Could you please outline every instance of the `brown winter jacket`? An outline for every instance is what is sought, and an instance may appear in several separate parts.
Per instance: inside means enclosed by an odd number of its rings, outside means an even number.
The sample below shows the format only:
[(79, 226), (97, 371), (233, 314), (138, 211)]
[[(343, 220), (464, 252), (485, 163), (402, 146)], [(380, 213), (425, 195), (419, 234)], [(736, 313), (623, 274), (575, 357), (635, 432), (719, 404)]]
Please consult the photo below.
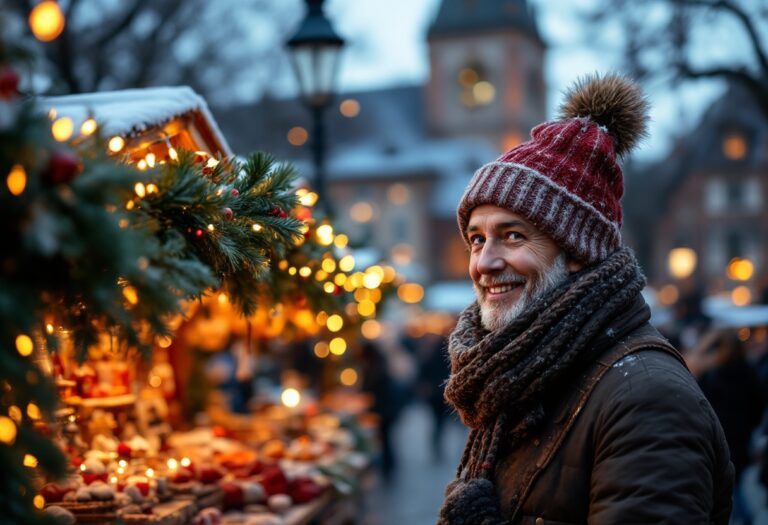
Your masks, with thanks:
[(547, 412), (553, 415), (539, 432), (529, 440), (529, 445), (516, 450), (499, 463), (495, 479), (503, 512), (508, 518), (512, 497), (521, 501), (522, 525), (556, 525), (579, 524), (609, 525), (652, 524), (727, 524), (730, 515), (733, 484), (733, 469), (722, 429), (712, 409), (677, 353), (653, 327), (646, 323), (606, 349), (592, 366), (574, 382), (565, 402), (552, 403)]

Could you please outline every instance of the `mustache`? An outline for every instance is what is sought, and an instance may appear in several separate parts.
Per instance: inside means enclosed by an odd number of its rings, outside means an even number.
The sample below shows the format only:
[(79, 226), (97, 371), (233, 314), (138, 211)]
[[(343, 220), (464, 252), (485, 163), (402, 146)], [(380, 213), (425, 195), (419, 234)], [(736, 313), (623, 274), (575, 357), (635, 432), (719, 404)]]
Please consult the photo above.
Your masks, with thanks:
[(518, 274), (510, 270), (505, 270), (504, 272), (494, 275), (482, 275), (476, 284), (482, 287), (488, 287), (509, 284), (525, 284), (528, 280), (523, 276)]

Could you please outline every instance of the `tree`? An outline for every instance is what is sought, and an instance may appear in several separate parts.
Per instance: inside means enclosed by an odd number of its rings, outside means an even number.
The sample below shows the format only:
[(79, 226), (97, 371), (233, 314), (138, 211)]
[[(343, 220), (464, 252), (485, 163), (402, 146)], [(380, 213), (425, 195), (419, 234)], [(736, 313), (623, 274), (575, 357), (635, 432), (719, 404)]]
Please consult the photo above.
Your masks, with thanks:
[[(301, 13), (292, 3), (261, 0), (211, 2), (203, 0), (123, 0), (116, 2), (101, 0), (71, 0), (62, 4), (67, 23), (62, 34), (53, 42), (40, 44), (54, 85), (52, 91), (65, 94), (171, 84), (188, 84), (215, 103), (230, 100), (234, 85), (246, 91), (252, 101), (258, 96), (283, 65), (281, 52), (284, 36)], [(18, 20), (26, 21), (37, 0), (12, 0), (6, 8)]]
[[(641, 81), (662, 80), (675, 84), (700, 79), (722, 79), (743, 86), (755, 99), (764, 117), (768, 118), (768, 8), (764, 2), (743, 0), (648, 0), (640, 2), (632, 0), (609, 0), (587, 14), (587, 20), (602, 30), (609, 24), (619, 23), (624, 67), (628, 73)], [(600, 30), (590, 34), (601, 34)]]

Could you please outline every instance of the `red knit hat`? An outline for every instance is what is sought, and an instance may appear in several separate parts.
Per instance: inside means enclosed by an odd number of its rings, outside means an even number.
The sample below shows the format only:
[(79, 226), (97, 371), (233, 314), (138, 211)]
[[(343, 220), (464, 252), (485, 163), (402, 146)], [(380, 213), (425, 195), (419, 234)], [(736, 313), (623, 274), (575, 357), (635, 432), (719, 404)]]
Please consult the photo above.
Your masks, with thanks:
[(485, 203), (509, 209), (526, 218), (536, 227), (548, 235), (574, 259), (586, 264), (598, 263), (622, 245), (620, 230), (622, 219), (620, 199), (623, 193), (623, 175), (617, 159), (630, 151), (633, 146), (646, 135), (648, 103), (636, 84), (623, 76), (609, 75), (604, 77), (592, 76), (580, 80), (567, 92), (560, 119), (538, 125), (531, 132), (532, 139), (511, 149), (496, 160), (480, 168), (470, 182), (459, 204), (457, 212), (459, 226), (467, 244), (466, 229), (472, 209)]

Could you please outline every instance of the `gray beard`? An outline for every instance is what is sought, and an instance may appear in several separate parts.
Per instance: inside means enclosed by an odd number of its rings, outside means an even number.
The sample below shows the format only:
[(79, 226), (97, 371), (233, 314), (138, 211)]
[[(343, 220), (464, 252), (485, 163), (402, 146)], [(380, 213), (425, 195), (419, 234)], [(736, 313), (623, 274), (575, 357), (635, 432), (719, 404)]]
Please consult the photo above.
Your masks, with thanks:
[[(512, 306), (502, 305), (492, 307), (482, 302), (482, 292), (475, 283), (475, 290), (481, 313), (481, 321), (484, 328), (490, 331), (496, 331), (506, 326), (516, 318), (532, 303), (543, 296), (566, 280), (569, 274), (567, 266), (567, 257), (563, 251), (555, 259), (550, 266), (534, 279), (526, 279), (519, 299)], [(495, 278), (501, 282), (520, 281), (523, 277), (511, 272), (506, 272)]]

